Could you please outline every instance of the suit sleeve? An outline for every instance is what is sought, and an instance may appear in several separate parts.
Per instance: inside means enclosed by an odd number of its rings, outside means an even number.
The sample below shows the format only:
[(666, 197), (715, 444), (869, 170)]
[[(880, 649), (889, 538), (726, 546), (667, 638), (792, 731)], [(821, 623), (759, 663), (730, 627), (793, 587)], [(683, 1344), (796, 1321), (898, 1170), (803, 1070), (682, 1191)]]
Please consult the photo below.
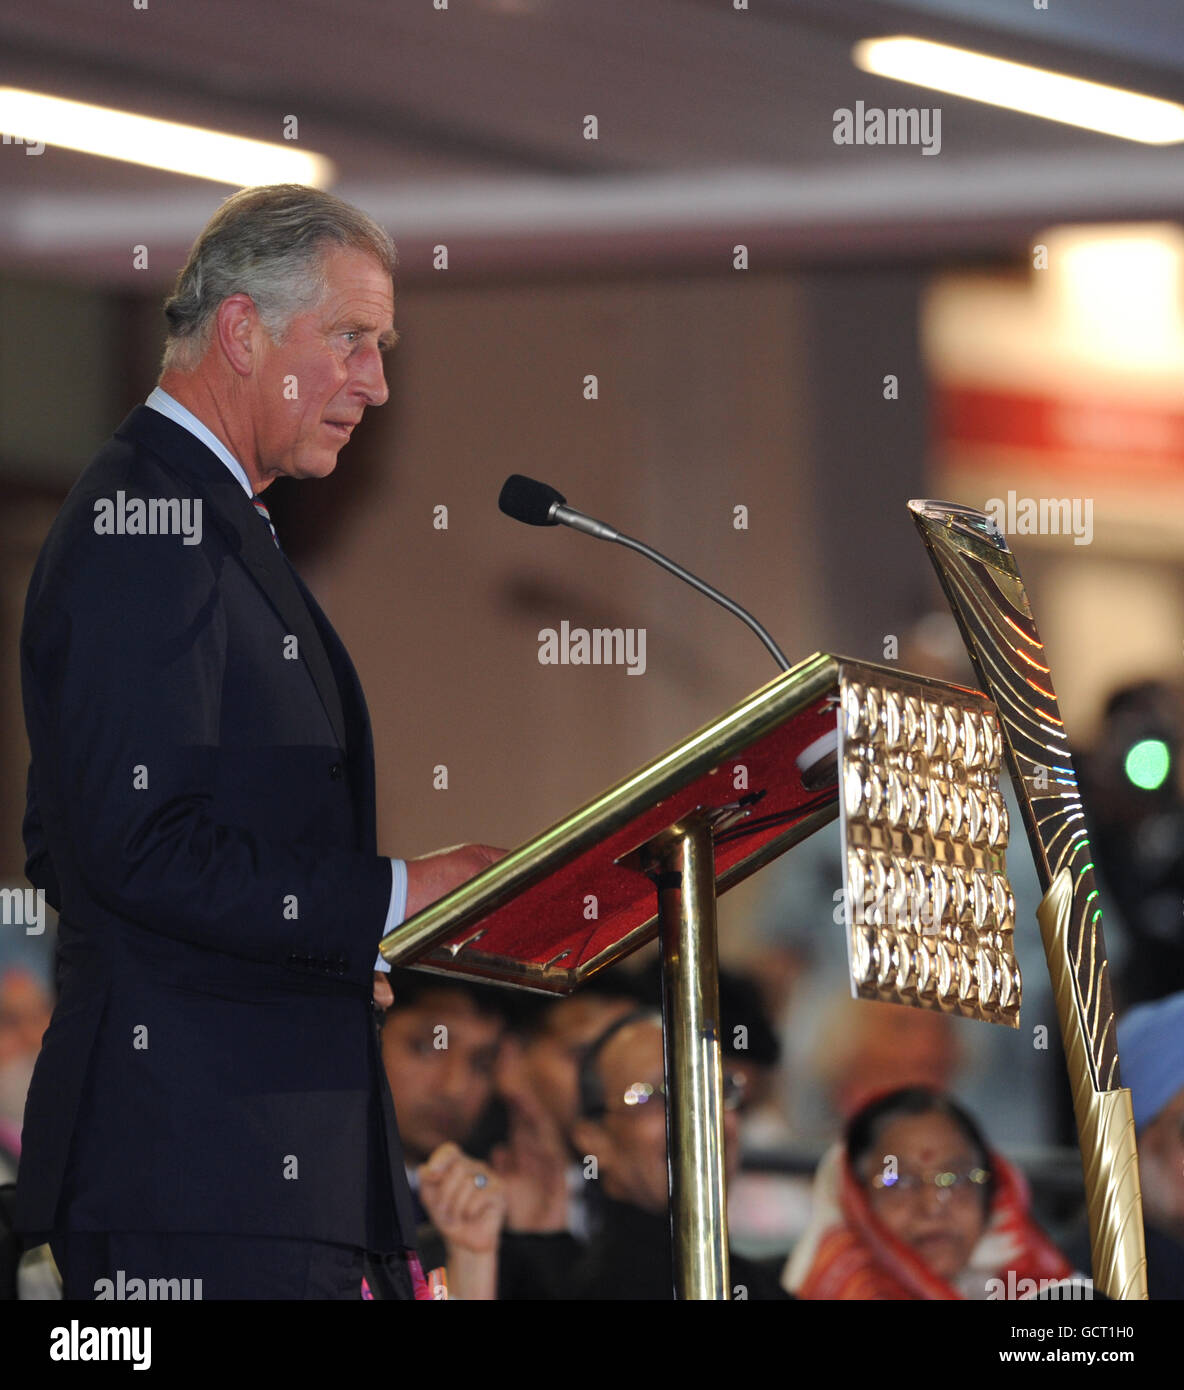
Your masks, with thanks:
[[(69, 564), (40, 595), (26, 627), (26, 650), (42, 705), (39, 718), (53, 752), (55, 799), (85, 896), (127, 923), (230, 955), (370, 984), (376, 943), (390, 904), (393, 869), (385, 857), (318, 844), (319, 798), (349, 794), (322, 769), (327, 749), (247, 747), (236, 753), (225, 735), (237, 712), (222, 705), (229, 623), (215, 566), (232, 562), (208, 547), (183, 545), (176, 536), (76, 536)], [(31, 869), (49, 881), (52, 870), (35, 815), (26, 818)], [(303, 803), (309, 831), (296, 837), (273, 833), (287, 805)], [(213, 807), (223, 804), (240, 779), (238, 824), (219, 823)]]

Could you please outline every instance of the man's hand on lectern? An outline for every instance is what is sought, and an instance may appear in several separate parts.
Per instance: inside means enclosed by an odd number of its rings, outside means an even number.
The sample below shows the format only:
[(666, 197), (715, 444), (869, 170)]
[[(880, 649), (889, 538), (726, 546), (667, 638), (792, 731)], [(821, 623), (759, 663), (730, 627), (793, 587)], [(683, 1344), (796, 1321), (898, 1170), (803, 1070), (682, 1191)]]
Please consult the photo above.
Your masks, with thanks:
[(481, 844), (463, 844), (434, 852), (406, 862), (408, 883), (407, 892), (406, 917), (410, 918), (425, 907), (448, 893), (506, 855), (506, 850)]
[[(436, 851), (418, 858), (405, 861), (407, 872), (407, 890), (405, 920), (505, 856), (507, 851), (496, 847), (474, 844), (465, 844)], [(386, 1010), (393, 1002), (393, 991), (385, 972), (374, 971), (373, 1000), (376, 1007)]]

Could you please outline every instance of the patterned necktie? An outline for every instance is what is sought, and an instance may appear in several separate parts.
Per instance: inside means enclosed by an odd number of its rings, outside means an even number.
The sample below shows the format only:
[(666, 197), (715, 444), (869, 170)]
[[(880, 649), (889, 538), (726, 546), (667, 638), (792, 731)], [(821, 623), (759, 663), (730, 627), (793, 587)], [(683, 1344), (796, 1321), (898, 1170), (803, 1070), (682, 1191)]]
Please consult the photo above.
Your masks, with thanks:
[(271, 521), (269, 510), (258, 495), (252, 495), (252, 501), (256, 510), (267, 524), (276, 547), (282, 551), (275, 528)]

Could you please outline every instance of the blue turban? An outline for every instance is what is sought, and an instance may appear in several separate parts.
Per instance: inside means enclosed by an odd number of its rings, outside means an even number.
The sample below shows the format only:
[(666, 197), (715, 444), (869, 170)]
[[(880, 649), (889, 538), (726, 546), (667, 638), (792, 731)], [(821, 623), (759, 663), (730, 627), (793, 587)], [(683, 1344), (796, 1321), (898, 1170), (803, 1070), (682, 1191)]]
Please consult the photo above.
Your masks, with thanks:
[(1131, 1090), (1134, 1119), (1137, 1132), (1141, 1132), (1184, 1086), (1184, 991), (1134, 1008), (1122, 1017), (1117, 1027), (1122, 1083)]

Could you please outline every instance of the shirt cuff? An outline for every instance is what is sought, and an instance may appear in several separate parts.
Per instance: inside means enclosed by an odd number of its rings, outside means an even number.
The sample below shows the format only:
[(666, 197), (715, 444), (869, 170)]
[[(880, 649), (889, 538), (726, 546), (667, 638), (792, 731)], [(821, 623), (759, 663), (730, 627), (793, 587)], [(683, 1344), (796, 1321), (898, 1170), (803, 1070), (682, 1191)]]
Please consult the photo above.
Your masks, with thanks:
[[(392, 890), (386, 918), (381, 934), (383, 937), (403, 923), (406, 913), (407, 887), (407, 872), (405, 860), (391, 858), (390, 862), (392, 867)], [(389, 972), (391, 967), (380, 954), (377, 958), (374, 968), (376, 972)]]

